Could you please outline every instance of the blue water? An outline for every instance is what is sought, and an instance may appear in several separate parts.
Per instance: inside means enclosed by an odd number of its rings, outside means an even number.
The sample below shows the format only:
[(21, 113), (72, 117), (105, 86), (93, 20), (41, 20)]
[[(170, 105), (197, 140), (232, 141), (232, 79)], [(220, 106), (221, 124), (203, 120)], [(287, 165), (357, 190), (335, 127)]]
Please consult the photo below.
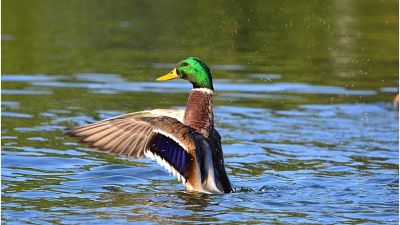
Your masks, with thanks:
[[(249, 223), (322, 223), (326, 224), (349, 223), (397, 223), (398, 219), (398, 116), (391, 103), (385, 102), (350, 104), (300, 104), (294, 107), (275, 109), (264, 107), (245, 106), (246, 102), (280, 97), (273, 90), (290, 94), (292, 85), (278, 82), (273, 85), (262, 86), (268, 91), (258, 91), (250, 85), (237, 85), (228, 81), (215, 81), (216, 86), (224, 90), (217, 96), (214, 108), (217, 128), (222, 135), (226, 166), (231, 181), (237, 189), (236, 193), (221, 195), (191, 194), (184, 192), (182, 185), (155, 163), (147, 159), (138, 160), (115, 157), (86, 148), (76, 143), (74, 139), (64, 137), (64, 130), (68, 125), (83, 124), (125, 113), (108, 109), (114, 103), (104, 102), (88, 113), (84, 104), (73, 97), (61, 100), (57, 96), (64, 92), (71, 93), (87, 89), (87, 99), (101, 98), (105, 102), (108, 95), (121, 106), (126, 91), (133, 106), (149, 90), (167, 98), (171, 95), (187, 96), (188, 86), (181, 87), (174, 93), (171, 84), (182, 84), (173, 82), (165, 85), (151, 82), (128, 83), (120, 76), (105, 74), (92, 79), (91, 75), (79, 75), (80, 80), (74, 81), (66, 77), (43, 75), (37, 77), (17, 75), (2, 75), (3, 82), (17, 82), (25, 87), (20, 90), (4, 89), (3, 95), (8, 99), (2, 102), (3, 125), (2, 130), (2, 220), (15, 223), (58, 224), (96, 224), (105, 223), (124, 224), (133, 222), (144, 223), (181, 223), (192, 222), (205, 223), (226, 222)], [(300, 84), (297, 88), (321, 96), (320, 89), (339, 95), (346, 89), (332, 87), (304, 88)], [(50, 96), (52, 100), (38, 104), (30, 104), (39, 96)], [(358, 93), (375, 94), (373, 90), (352, 90), (347, 94)], [(184, 101), (172, 105), (172, 109), (184, 105)], [(301, 91), (292, 99), (303, 98)]]

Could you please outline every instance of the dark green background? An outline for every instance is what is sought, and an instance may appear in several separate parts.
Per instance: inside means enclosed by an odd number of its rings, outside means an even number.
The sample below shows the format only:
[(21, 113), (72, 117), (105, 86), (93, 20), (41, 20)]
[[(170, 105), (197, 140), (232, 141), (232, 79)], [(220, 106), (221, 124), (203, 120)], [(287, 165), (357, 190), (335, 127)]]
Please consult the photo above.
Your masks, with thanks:
[[(4, 0), (2, 4), (2, 34), (12, 34), (12, 40), (2, 40), (2, 74), (69, 74), (87, 72), (116, 73), (123, 74), (129, 80), (153, 80), (157, 73), (149, 65), (154, 62), (164, 62), (175, 63), (188, 56), (196, 56), (203, 59), (210, 64), (227, 64), (244, 65), (247, 71), (283, 74), (284, 81), (347, 86), (356, 89), (378, 89), (379, 87), (396, 86), (398, 75), (398, 22), (397, 1), (271, 1), (220, 1), (216, 2), (200, 1), (62, 1)], [(240, 77), (244, 74), (221, 72), (215, 75), (221, 78)]]

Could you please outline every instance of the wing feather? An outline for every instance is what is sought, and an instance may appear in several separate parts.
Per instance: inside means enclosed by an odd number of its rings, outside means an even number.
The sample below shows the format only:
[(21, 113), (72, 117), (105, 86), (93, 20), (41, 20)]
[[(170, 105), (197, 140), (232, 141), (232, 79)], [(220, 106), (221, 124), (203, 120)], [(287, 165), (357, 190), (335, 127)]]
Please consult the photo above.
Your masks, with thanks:
[(133, 123), (130, 127), (130, 129), (129, 129), (124, 132), (118, 137), (112, 141), (113, 142), (109, 145), (113, 147), (109, 147), (109, 152), (123, 152), (123, 150), (126, 145), (126, 143), (130, 141), (130, 139), (134, 137), (133, 135), (134, 133), (135, 128), (137, 128), (137, 124)]
[(193, 161), (192, 159), (196, 157), (196, 150), (195, 135), (201, 136), (188, 126), (181, 123), (178, 119), (166, 116), (142, 116), (150, 113), (143, 113), (129, 114), (116, 117), (86, 125), (72, 128), (68, 133), (69, 136), (76, 137), (80, 137), (80, 142), (88, 143), (90, 147), (98, 148), (101, 151), (128, 157), (141, 158), (145, 156), (149, 156), (175, 175), (178, 179), (187, 180), (187, 169)]
[[(192, 135), (194, 131), (189, 127), (180, 122), (178, 119), (165, 116), (147, 117), (142, 115), (155, 115), (153, 111), (145, 111), (147, 112), (142, 112), (124, 115), (108, 119), (91, 124), (72, 128), (68, 133), (69, 136), (80, 137), (80, 142), (88, 143), (90, 147), (98, 148), (99, 150), (128, 157), (141, 158), (145, 156), (145, 151), (148, 150), (153, 138), (156, 134), (161, 133), (171, 138), (175, 142), (187, 151), (190, 149), (193, 155), (196, 147)], [(158, 113), (163, 112), (164, 111), (154, 111)]]

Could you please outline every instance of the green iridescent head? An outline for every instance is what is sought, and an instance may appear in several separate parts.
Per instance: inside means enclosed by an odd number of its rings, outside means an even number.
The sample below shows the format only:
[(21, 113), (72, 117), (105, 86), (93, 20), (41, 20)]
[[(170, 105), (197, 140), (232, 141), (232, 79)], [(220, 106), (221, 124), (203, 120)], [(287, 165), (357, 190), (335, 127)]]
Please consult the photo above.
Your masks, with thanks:
[(190, 57), (183, 60), (169, 73), (163, 76), (158, 78), (157, 81), (163, 81), (178, 78), (178, 77), (186, 80), (192, 83), (194, 88), (207, 88), (214, 91), (213, 87), (211, 74), (210, 70), (206, 64), (199, 59), (194, 57)]

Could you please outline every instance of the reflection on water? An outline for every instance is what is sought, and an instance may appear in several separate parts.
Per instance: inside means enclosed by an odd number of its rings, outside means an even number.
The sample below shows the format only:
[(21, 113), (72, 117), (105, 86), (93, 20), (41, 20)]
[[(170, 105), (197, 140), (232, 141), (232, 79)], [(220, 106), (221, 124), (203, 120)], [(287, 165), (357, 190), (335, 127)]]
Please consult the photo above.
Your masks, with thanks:
[[(46, 76), (41, 76), (41, 79), (46, 81), (35, 81), (31, 82), (29, 78), (22, 75), (3, 75), (2, 81), (29, 82), (32, 86), (62, 88), (85, 88), (90, 89), (97, 93), (135, 92), (157, 92), (165, 93), (170, 92), (174, 93), (179, 92), (185, 93), (190, 89), (191, 85), (182, 80), (172, 81), (166, 83), (154, 82), (126, 82), (121, 76), (114, 74), (76, 74), (77, 80), (90, 81), (85, 83), (77, 82), (71, 82), (71, 79), (64, 82), (56, 81), (56, 77)], [(350, 90), (346, 88), (340, 87), (316, 85), (312, 85), (303, 83), (285, 83), (253, 84), (247, 79), (242, 79), (238, 80), (223, 80), (215, 79), (214, 82), (215, 89), (224, 92), (236, 92), (232, 95), (239, 97), (247, 96), (246, 94), (254, 92), (259, 93), (278, 93), (301, 94), (319, 94), (342, 95), (375, 95), (377, 91), (369, 90)], [(51, 94), (51, 92), (41, 91), (19, 90), (4, 90), (3, 94), (42, 94), (47, 93)], [(257, 97), (257, 95), (250, 95), (250, 97)], [(262, 95), (259, 97), (265, 97), (268, 95)], [(223, 92), (221, 96), (226, 96)]]
[[(197, 223), (202, 224), (215, 223), (356, 224), (361, 223), (398, 224), (398, 116), (391, 103), (398, 90), (398, 18), (396, 1), (330, 1), (262, 2), (195, 2), (191, 5), (207, 15), (194, 14), (186, 5), (160, 1), (155, 5), (141, 1), (93, 2), (71, 1), (59, 2), (47, 1), (5, 0), (3, 6), (2, 65), (2, 220), (8, 224), (62, 224)], [(192, 55), (204, 59), (212, 69), (216, 93), (214, 112), (218, 129), (222, 136), (227, 171), (236, 189), (235, 194), (213, 195), (185, 192), (181, 184), (149, 159), (127, 159), (104, 154), (87, 148), (64, 136), (64, 129), (75, 124), (82, 125), (129, 112), (157, 108), (183, 109), (191, 85), (179, 80), (162, 83), (154, 82), (155, 78), (169, 71), (180, 59)]]

